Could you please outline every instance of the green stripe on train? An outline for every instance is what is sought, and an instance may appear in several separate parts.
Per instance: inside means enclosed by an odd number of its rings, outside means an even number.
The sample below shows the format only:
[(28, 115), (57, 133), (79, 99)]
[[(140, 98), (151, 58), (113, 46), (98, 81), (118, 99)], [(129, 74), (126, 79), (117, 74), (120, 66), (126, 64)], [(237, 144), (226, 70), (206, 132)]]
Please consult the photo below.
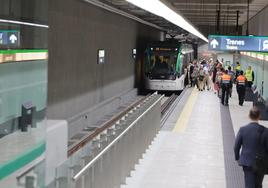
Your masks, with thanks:
[(14, 172), (18, 170), (34, 160), (40, 156), (45, 152), (45, 142), (42, 142), (36, 146), (28, 151), (22, 154), (14, 159), (9, 161), (9, 162), (0, 165), (0, 180), (8, 176)]

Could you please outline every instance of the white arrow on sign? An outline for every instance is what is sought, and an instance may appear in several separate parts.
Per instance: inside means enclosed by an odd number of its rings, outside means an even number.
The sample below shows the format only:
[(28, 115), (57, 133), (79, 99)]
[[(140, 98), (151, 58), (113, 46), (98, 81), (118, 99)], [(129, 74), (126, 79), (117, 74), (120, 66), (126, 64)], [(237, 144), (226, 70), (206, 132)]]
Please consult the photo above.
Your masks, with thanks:
[(9, 39), (13, 45), (17, 40), (17, 39), (16, 35), (12, 34), (9, 38)]
[(214, 48), (216, 48), (219, 44), (217, 40), (215, 39), (213, 39), (210, 43), (210, 45)]
[(263, 43), (263, 49), (261, 50), (268, 50), (268, 40), (264, 40)]

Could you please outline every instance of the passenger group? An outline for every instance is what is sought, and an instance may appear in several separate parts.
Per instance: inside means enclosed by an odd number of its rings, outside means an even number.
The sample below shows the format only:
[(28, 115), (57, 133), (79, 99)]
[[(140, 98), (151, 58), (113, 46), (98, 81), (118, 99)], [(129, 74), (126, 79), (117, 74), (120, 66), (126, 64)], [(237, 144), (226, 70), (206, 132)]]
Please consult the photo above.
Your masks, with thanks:
[[(245, 187), (248, 188), (262, 188), (263, 177), (268, 174), (268, 129), (258, 123), (261, 116), (260, 110), (255, 105), (249, 112), (250, 123), (240, 128), (236, 136), (234, 147), (235, 159), (239, 165), (243, 167)], [(189, 87), (195, 87), (200, 91), (204, 91), (206, 87), (208, 90), (212, 90), (220, 97), (221, 105), (228, 105), (229, 97), (232, 97), (232, 91), (233, 85), (235, 82), (239, 101), (239, 105), (242, 106), (244, 102), (246, 90), (251, 89), (254, 79), (254, 73), (249, 65), (246, 71), (242, 70), (239, 62), (237, 62), (233, 72), (230, 66), (225, 70), (223, 66), (218, 60), (214, 64), (212, 61), (208, 62), (204, 60), (199, 62), (195, 61), (191, 62), (186, 70), (188, 76), (187, 78), (190, 84)]]
[(231, 66), (224, 70), (222, 63), (217, 60), (216, 62), (210, 61), (202, 60), (200, 61), (194, 61), (190, 63), (186, 68), (185, 66), (185, 71), (187, 71), (187, 77), (185, 78), (187, 85), (189, 82), (189, 87), (196, 87), (200, 91), (209, 90), (213, 90), (215, 94), (219, 96), (223, 105), (228, 105), (229, 99), (232, 95), (232, 89), (235, 82), (238, 95), (239, 101), (239, 105), (242, 106), (244, 102), (245, 97), (246, 87), (251, 88), (254, 80), (254, 73), (250, 65), (245, 72), (242, 70), (239, 62), (238, 61), (235, 68), (233, 72)]

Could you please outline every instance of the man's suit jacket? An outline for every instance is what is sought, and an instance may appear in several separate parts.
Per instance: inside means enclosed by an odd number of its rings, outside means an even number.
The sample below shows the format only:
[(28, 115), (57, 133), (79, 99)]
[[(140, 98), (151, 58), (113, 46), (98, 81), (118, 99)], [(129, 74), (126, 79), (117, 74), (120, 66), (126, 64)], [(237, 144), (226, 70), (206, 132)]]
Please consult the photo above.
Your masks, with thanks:
[[(255, 162), (255, 158), (258, 146), (259, 146), (260, 126), (258, 123), (252, 122), (245, 126), (240, 128), (240, 129), (238, 133), (235, 142), (234, 150), (235, 154), (235, 159), (238, 160), (239, 160), (239, 165), (251, 167)], [(240, 155), (241, 146), (242, 148), (241, 154)]]

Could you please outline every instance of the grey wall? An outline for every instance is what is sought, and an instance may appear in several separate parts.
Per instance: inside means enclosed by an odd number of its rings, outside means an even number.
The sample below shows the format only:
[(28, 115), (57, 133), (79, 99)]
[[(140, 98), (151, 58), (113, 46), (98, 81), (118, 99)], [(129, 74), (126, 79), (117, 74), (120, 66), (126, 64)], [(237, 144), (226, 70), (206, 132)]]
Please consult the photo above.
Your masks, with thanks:
[[(266, 87), (268, 82), (268, 65), (267, 61), (260, 60), (256, 58), (249, 57), (244, 55), (241, 55), (242, 69), (244, 69), (245, 70), (247, 66), (251, 65), (255, 73), (255, 78), (256, 76), (254, 83), (257, 87), (257, 89), (262, 96), (265, 100), (268, 99), (268, 88)], [(268, 34), (268, 6), (266, 6), (263, 10), (253, 17), (249, 22), (249, 34), (258, 35), (262, 35), (267, 36)], [(246, 29), (247, 27), (246, 22), (243, 26), (243, 34), (246, 34)], [(262, 83), (263, 85), (265, 87), (262, 87)]]
[(37, 1), (35, 0), (26, 0), (28, 1), (22, 0), (1, 0), (0, 13), (0, 17), (6, 19), (18, 20), (43, 24), (47, 24), (47, 16), (48, 0)]
[[(130, 89), (134, 87), (134, 61), (131, 56), (132, 50), (138, 46), (144, 46), (143, 44), (150, 40), (159, 40), (160, 36), (160, 32), (153, 28), (145, 26), (121, 16), (109, 12), (78, 0), (49, 0), (49, 55), (48, 78), (48, 110), (47, 112), (48, 118), (61, 118), (66, 119), (97, 104), (106, 99)], [(97, 49), (106, 49), (106, 64), (99, 65), (96, 63), (97, 59)]]
[[(268, 35), (268, 26), (267, 22), (268, 18), (268, 7), (267, 5), (264, 9), (252, 18), (250, 19), (249, 24), (249, 34), (258, 35)], [(243, 26), (243, 33), (245, 36), (246, 32), (247, 24), (245, 23)]]

